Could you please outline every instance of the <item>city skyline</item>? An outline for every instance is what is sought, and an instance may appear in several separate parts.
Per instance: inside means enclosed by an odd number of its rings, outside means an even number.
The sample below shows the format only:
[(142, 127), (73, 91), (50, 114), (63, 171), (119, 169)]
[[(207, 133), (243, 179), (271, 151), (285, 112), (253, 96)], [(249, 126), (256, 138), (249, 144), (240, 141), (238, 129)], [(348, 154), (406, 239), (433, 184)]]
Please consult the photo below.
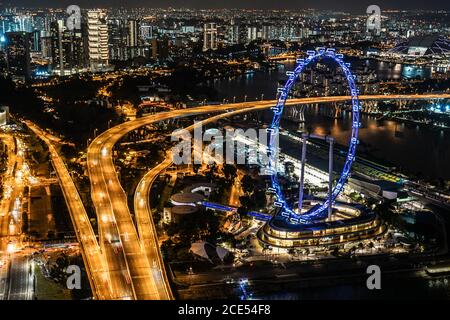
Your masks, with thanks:
[(272, 0), (261, 0), (255, 1), (243, 0), (232, 0), (217, 5), (205, 0), (173, 0), (169, 1), (165, 0), (153, 0), (151, 4), (143, 0), (131, 0), (126, 2), (115, 0), (99, 0), (94, 3), (92, 1), (82, 0), (75, 1), (69, 0), (56, 1), (50, 0), (42, 0), (37, 6), (35, 1), (25, 0), (16, 0), (14, 1), (4, 1), (4, 4), (11, 6), (40, 7), (65, 7), (75, 4), (85, 8), (106, 7), (137, 7), (160, 8), (167, 8), (171, 7), (176, 8), (209, 9), (221, 9), (225, 8), (230, 9), (288, 9), (292, 10), (299, 9), (312, 9), (336, 11), (345, 11), (353, 13), (363, 12), (369, 5), (377, 5), (386, 10), (450, 10), (450, 3), (437, 0), (426, 1), (426, 5), (423, 1), (415, 0), (398, 0), (392, 1), (388, 0), (372, 1), (368, 0), (358, 1), (350, 1), (338, 2), (330, 0), (320, 1), (311, 0), (297, 1), (288, 0), (274, 4)]
[[(0, 5), (0, 300), (177, 300), (163, 306), (166, 314), (208, 316), (221, 313), (221, 308), (193, 307), (193, 300), (219, 300), (231, 315), (280, 316), (272, 307), (274, 299), (298, 300), (335, 299), (449, 299), (450, 274), (450, 12), (426, 6), (427, 10), (388, 10), (387, 6), (423, 6), (417, 1), (333, 3), (329, 1), (275, 4), (295, 8), (291, 10), (260, 9), (274, 4), (267, 1), (214, 3), (210, 6), (248, 6), (252, 9), (92, 8), (82, 6), (119, 3), (114, 1), (90, 3), (80, 0), (78, 5), (47, 0), (60, 8), (35, 8)], [(206, 1), (191, 1), (183, 5), (206, 6)], [(237, 304), (236, 300), (259, 300), (255, 303)], [(297, 9), (316, 5), (318, 10)], [(139, 5), (145, 2), (131, 1), (126, 5)]]

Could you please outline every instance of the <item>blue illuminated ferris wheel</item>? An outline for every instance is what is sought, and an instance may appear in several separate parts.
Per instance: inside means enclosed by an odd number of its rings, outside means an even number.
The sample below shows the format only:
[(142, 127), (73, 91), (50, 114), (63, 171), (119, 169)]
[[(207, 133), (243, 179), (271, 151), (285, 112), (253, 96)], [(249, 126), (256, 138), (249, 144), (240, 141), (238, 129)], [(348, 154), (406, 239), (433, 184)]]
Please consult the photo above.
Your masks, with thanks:
[[(283, 88), (279, 88), (279, 97), (276, 106), (272, 108), (273, 114), (272, 122), (267, 131), (269, 135), (268, 151), (268, 172), (271, 176), (271, 191), (274, 192), (276, 198), (274, 203), (275, 207), (279, 208), (278, 215), (282, 216), (289, 222), (294, 224), (303, 223), (309, 223), (326, 218), (328, 205), (333, 204), (343, 189), (346, 182), (350, 174), (351, 167), (355, 157), (356, 149), (358, 142), (358, 134), (360, 123), (360, 107), (358, 99), (358, 91), (355, 82), (355, 77), (350, 70), (350, 64), (343, 62), (343, 54), (336, 54), (334, 49), (318, 48), (318, 51), (307, 51), (307, 57), (303, 59), (297, 59), (296, 68), (292, 71), (286, 72), (289, 77)], [(279, 131), (280, 122), (287, 98), (295, 82), (308, 65), (316, 63), (318, 59), (328, 58), (335, 62), (341, 69), (347, 80), (351, 97), (352, 109), (352, 128), (349, 146), (344, 166), (339, 179), (333, 189), (326, 201), (311, 208), (306, 212), (302, 214), (296, 213), (286, 202), (278, 180), (277, 165), (277, 156), (278, 150), (276, 145), (276, 141)]]

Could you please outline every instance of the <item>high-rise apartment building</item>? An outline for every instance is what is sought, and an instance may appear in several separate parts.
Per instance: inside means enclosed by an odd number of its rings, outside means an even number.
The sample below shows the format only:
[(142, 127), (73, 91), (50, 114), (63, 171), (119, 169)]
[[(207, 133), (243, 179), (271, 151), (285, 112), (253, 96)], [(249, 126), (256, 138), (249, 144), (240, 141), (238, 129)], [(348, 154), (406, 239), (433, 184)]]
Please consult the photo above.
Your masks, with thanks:
[(231, 22), (229, 26), (228, 27), (228, 42), (233, 45), (235, 44), (239, 44), (240, 42), (240, 26), (237, 24), (236, 24), (234, 20), (231, 20)]
[(258, 27), (256, 26), (248, 26), (247, 29), (247, 40), (248, 42), (253, 41), (259, 38), (258, 33)]
[(124, 61), (136, 58), (136, 57), (149, 55), (148, 51), (150, 46), (149, 43), (145, 47), (145, 42), (142, 33), (140, 21), (133, 19), (121, 19), (115, 18), (108, 20), (109, 48), (110, 60), (115, 60)]
[(128, 58), (132, 59), (136, 57), (141, 55), (140, 49), (141, 49), (140, 45), (141, 45), (140, 37), (139, 22), (136, 20), (131, 19), (127, 21), (127, 32), (128, 30), (127, 38), (127, 44)]
[(218, 47), (217, 40), (217, 36), (218, 32), (217, 25), (216, 23), (205, 23), (204, 26), (204, 38), (203, 51), (212, 50), (216, 50)]
[(89, 67), (93, 70), (100, 70), (107, 66), (109, 62), (108, 37), (108, 27), (106, 19), (106, 12), (103, 10), (89, 10), (87, 13), (87, 55), (89, 62)]

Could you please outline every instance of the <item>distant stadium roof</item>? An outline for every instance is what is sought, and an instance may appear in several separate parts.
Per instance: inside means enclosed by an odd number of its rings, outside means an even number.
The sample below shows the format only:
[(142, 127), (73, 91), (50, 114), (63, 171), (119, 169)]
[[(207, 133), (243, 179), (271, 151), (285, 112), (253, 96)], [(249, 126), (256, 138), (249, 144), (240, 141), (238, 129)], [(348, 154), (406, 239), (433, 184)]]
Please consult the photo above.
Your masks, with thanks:
[(438, 35), (429, 35), (425, 36), (420, 36), (412, 37), (407, 41), (399, 44), (388, 52), (391, 53), (412, 56), (440, 55), (450, 55), (450, 41), (446, 37)]

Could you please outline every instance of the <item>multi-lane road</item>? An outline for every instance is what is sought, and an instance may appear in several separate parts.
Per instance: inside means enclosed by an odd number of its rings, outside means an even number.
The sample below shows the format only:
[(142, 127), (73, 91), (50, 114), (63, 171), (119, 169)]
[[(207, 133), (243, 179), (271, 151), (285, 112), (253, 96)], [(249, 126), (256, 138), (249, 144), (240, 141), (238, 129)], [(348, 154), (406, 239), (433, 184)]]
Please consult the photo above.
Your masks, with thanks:
[[(114, 239), (122, 245), (136, 299), (168, 299), (172, 297), (168, 283), (162, 285), (161, 281), (167, 281), (152, 220), (150, 214), (146, 196), (149, 190), (151, 183), (159, 172), (171, 164), (171, 161), (167, 159), (147, 174), (138, 186), (135, 199), (136, 227), (134, 223), (127, 202), (127, 197), (120, 184), (113, 161), (113, 147), (123, 136), (140, 127), (157, 122), (171, 119), (211, 113), (226, 112), (223, 117), (233, 115), (231, 111), (248, 112), (268, 108), (275, 104), (276, 100), (264, 100), (264, 101), (202, 106), (194, 108), (170, 111), (148, 116), (121, 124), (103, 133), (92, 142), (88, 150), (88, 166), (92, 189), (92, 198), (99, 217), (105, 215), (105, 221), (112, 219), (116, 222), (116, 230), (111, 230), (110, 225), (106, 228), (100, 227), (101, 237), (113, 233), (119, 238)], [(435, 99), (450, 98), (450, 95), (375, 95), (373, 96), (360, 96), (360, 100), (382, 100)], [(343, 102), (349, 100), (349, 96), (334, 96), (330, 97), (304, 98), (287, 100), (286, 105), (310, 104), (332, 102)]]
[(57, 151), (55, 145), (59, 140), (29, 121), (25, 121), (25, 124), (39, 137), (47, 144), (50, 152), (53, 165), (59, 180), (72, 222), (76, 231), (76, 235), (79, 242), (94, 297), (98, 299), (121, 299), (122, 297), (115, 294), (107, 268), (108, 266), (103, 256), (100, 251), (96, 236), (92, 228), (92, 226), (73, 180), (64, 162)]
[(24, 196), (23, 192), (29, 176), (28, 167), (24, 160), (24, 151), (22, 141), (18, 139), (11, 133), (2, 133), (0, 137), (3, 141), (7, 150), (7, 169), (4, 175), (3, 186), (4, 191), (2, 199), (0, 203), (0, 299), (19, 300), (29, 300), (33, 299), (33, 278), (28, 255), (23, 255), (14, 251), (20, 242), (22, 211)]
[[(55, 141), (47, 138), (48, 134), (39, 130), (31, 123), (27, 123), (49, 146), (52, 158), (81, 247), (94, 295), (98, 299), (173, 299), (161, 256), (153, 223), (150, 213), (150, 208), (147, 203), (149, 188), (152, 182), (159, 172), (172, 163), (170, 157), (148, 173), (139, 184), (135, 197), (135, 223), (128, 207), (127, 197), (120, 184), (113, 160), (113, 146), (126, 134), (143, 126), (166, 120), (203, 114), (223, 113), (220, 117), (230, 116), (235, 112), (249, 112), (265, 109), (275, 105), (276, 99), (259, 101), (218, 105), (207, 105), (194, 108), (168, 111), (148, 116), (124, 123), (110, 129), (96, 138), (88, 148), (88, 170), (91, 183), (91, 196), (97, 213), (100, 239), (97, 241), (74, 183), (63, 161), (59, 156), (54, 146)], [(450, 98), (450, 94), (430, 94), (428, 95), (380, 95), (360, 96), (359, 100), (397, 100), (420, 99), (439, 99)], [(333, 102), (345, 102), (351, 98), (347, 96), (324, 97), (289, 99), (285, 105), (311, 104)]]
[(34, 297), (34, 270), (32, 258), (27, 254), (22, 254), (12, 254), (10, 264), (9, 271), (7, 297), (8, 300), (32, 300)]
[(8, 299), (9, 277), (10, 262), (8, 250), (8, 244), (10, 240), (9, 233), (10, 212), (11, 202), (11, 196), (14, 176), (17, 160), (16, 156), (15, 139), (11, 134), (2, 134), (0, 137), (6, 147), (7, 153), (7, 169), (4, 175), (3, 184), (4, 193), (0, 202), (0, 300)]
[[(144, 176), (140, 181), (136, 189), (134, 200), (134, 211), (139, 238), (143, 244), (145, 253), (147, 258), (151, 262), (154, 269), (153, 276), (159, 292), (164, 294), (168, 298), (172, 298), (172, 294), (165, 270), (159, 247), (155, 226), (151, 217), (152, 214), (149, 200), (149, 196), (152, 185), (158, 175), (172, 164), (172, 157), (169, 153), (165, 160), (149, 171)], [(228, 113), (215, 116), (209, 118), (196, 124), (197, 125), (205, 125), (216, 121), (220, 119), (240, 113), (245, 112), (245, 110), (237, 110)], [(194, 124), (185, 129), (190, 131), (194, 129)], [(194, 152), (201, 152), (201, 150), (194, 150)]]

